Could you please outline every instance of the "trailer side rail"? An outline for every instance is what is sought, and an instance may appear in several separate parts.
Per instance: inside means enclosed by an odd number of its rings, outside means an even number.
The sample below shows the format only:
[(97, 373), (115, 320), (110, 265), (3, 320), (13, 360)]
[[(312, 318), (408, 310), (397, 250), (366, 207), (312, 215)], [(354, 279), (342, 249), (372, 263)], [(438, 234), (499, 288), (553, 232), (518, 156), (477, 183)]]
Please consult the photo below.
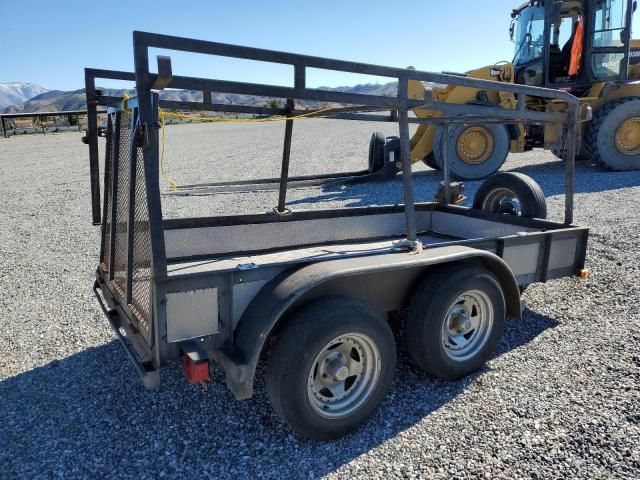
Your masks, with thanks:
[[(135, 73), (94, 69), (85, 69), (89, 115), (95, 119), (95, 106), (112, 104), (121, 100), (117, 97), (103, 97), (95, 89), (95, 78), (135, 80), (137, 92), (143, 103), (150, 104), (151, 91), (167, 88), (188, 89), (203, 92), (203, 102), (158, 101), (160, 108), (275, 115), (297, 115), (291, 108), (273, 109), (262, 107), (215, 104), (211, 103), (211, 91), (324, 102), (333, 102), (353, 105), (331, 117), (337, 119), (379, 121), (399, 121), (403, 175), (410, 178), (408, 123), (443, 123), (445, 130), (448, 123), (553, 123), (564, 124), (564, 135), (567, 148), (567, 159), (565, 220), (567, 224), (572, 223), (573, 207), (573, 186), (575, 143), (575, 127), (579, 113), (579, 100), (567, 92), (556, 90), (476, 79), (454, 75), (389, 67), (212, 42), (143, 32), (134, 32)], [(294, 66), (294, 87), (287, 87), (181, 76), (173, 75), (170, 58), (158, 55), (158, 73), (152, 73), (149, 68), (149, 47), (289, 65)], [(482, 105), (457, 105), (438, 102), (427, 95), (424, 101), (409, 99), (408, 94), (408, 80), (422, 81), (513, 93), (517, 101), (517, 108), (513, 110), (497, 109)], [(306, 84), (306, 68), (312, 68), (389, 77), (398, 80), (398, 93), (396, 97), (327, 91), (308, 88)], [(100, 211), (96, 122), (90, 119), (89, 126), (93, 222), (100, 223)], [(526, 108), (526, 97), (537, 97), (562, 100), (568, 104), (567, 114), (533, 111)], [(415, 228), (412, 220), (414, 200), (409, 178), (403, 182), (407, 215), (407, 238), (415, 242)], [(442, 118), (408, 119), (408, 111), (416, 108), (426, 108), (443, 113)], [(398, 112), (397, 118), (387, 116), (358, 113), (389, 109)], [(142, 122), (150, 125), (151, 111), (145, 114), (146, 106), (141, 106)], [(285, 138), (284, 152), (288, 150), (290, 139)], [(287, 182), (284, 174), (280, 185), (285, 189)], [(284, 155), (283, 165), (288, 164), (288, 155)]]

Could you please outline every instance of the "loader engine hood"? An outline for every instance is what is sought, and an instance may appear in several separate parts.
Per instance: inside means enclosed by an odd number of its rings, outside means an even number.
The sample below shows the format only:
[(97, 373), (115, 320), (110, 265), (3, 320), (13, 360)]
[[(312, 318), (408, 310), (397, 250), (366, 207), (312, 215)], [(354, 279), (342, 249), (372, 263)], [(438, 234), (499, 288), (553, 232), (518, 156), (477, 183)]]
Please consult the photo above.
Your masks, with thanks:
[(479, 79), (497, 81), (508, 83), (513, 82), (514, 65), (507, 62), (503, 62), (496, 65), (491, 65), (468, 71), (466, 76)]

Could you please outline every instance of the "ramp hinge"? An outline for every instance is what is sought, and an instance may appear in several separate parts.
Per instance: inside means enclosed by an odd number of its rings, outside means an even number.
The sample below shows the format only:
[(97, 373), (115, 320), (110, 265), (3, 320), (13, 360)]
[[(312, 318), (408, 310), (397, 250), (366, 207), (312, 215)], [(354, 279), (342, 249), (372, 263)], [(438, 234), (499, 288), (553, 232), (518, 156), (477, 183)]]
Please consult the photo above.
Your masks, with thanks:
[(147, 123), (142, 124), (138, 125), (135, 135), (134, 140), (136, 146), (145, 149), (149, 145), (148, 130)]

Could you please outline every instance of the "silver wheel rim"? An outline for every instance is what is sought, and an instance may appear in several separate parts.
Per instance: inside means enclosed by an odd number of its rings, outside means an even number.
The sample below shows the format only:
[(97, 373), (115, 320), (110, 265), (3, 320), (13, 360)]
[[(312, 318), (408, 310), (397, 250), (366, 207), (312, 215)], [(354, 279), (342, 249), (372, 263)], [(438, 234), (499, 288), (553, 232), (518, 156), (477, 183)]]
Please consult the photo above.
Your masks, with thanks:
[(307, 392), (310, 403), (314, 410), (321, 416), (332, 419), (345, 417), (351, 414), (367, 401), (378, 383), (381, 369), (381, 361), (378, 348), (371, 338), (361, 333), (348, 333), (334, 339), (326, 345), (316, 357), (312, 365), (307, 384)]
[(490, 191), (484, 200), (482, 206), (483, 210), (489, 211), (493, 213), (506, 214), (521, 216), (523, 214), (521, 202), (517, 195), (511, 190), (507, 188), (500, 188)]
[(456, 361), (465, 361), (477, 354), (486, 343), (492, 330), (494, 315), (493, 305), (486, 294), (479, 290), (471, 290), (462, 294), (452, 303), (447, 311), (442, 327), (442, 343), (447, 356)]

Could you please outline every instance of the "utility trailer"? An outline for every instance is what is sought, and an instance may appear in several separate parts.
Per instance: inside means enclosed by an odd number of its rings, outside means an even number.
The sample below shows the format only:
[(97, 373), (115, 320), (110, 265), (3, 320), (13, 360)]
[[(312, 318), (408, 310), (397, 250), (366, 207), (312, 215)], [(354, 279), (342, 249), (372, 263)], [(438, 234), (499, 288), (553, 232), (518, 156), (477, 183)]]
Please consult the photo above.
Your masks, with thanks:
[[(189, 383), (207, 383), (213, 364), (224, 370), (227, 385), (238, 400), (252, 397), (256, 366), (266, 361), (266, 390), (276, 412), (299, 434), (314, 439), (333, 439), (352, 431), (366, 421), (387, 394), (394, 374), (397, 348), (387, 320), (389, 312), (406, 311), (406, 342), (413, 360), (433, 376), (454, 380), (475, 371), (491, 356), (506, 317), (521, 318), (520, 290), (531, 283), (583, 273), (588, 229), (572, 225), (575, 129), (580, 113), (578, 100), (566, 92), (404, 69), (370, 65), (134, 31), (135, 74), (86, 69), (89, 127), (86, 141), (90, 149), (94, 222), (102, 225), (101, 247), (94, 291), (106, 317), (147, 388), (159, 387), (162, 367), (181, 359)], [(210, 104), (206, 92), (240, 93), (288, 99), (278, 206), (260, 214), (169, 219), (163, 218), (159, 177), (159, 94), (164, 87), (205, 91), (204, 102), (179, 107), (195, 110), (228, 111), (238, 106)], [(453, 204), (458, 191), (450, 181), (446, 154), (443, 168), (445, 180), (437, 201), (414, 201), (409, 144), (409, 122), (472, 125), (478, 123), (554, 123), (560, 125), (566, 145), (566, 203), (564, 224), (531, 216), (544, 216), (544, 198), (531, 178), (509, 174), (488, 179), (471, 209)], [(335, 119), (398, 122), (404, 204), (323, 210), (290, 210), (286, 205), (290, 145), (296, 112), (292, 107), (294, 99), (350, 104)], [(158, 74), (149, 69), (149, 48), (173, 50), (293, 65), (293, 88), (178, 76), (172, 74), (169, 56), (158, 57)], [(418, 102), (407, 97), (407, 84), (413, 80), (452, 84), (514, 93), (520, 108), (509, 111), (482, 105), (451, 105), (427, 98)], [(313, 90), (304, 84), (306, 67), (397, 78), (399, 86), (396, 98)], [(124, 99), (104, 97), (95, 88), (95, 78), (124, 78), (136, 79), (136, 97)], [(103, 206), (99, 212), (98, 149), (98, 135), (106, 137)], [(527, 110), (526, 98), (555, 99), (566, 108), (543, 112)], [(442, 114), (436, 118), (409, 118), (408, 111), (421, 104)], [(95, 112), (98, 105), (108, 105), (107, 130), (98, 131)], [(393, 161), (393, 152), (386, 152), (386, 161)], [(395, 116), (371, 112), (396, 111)]]

